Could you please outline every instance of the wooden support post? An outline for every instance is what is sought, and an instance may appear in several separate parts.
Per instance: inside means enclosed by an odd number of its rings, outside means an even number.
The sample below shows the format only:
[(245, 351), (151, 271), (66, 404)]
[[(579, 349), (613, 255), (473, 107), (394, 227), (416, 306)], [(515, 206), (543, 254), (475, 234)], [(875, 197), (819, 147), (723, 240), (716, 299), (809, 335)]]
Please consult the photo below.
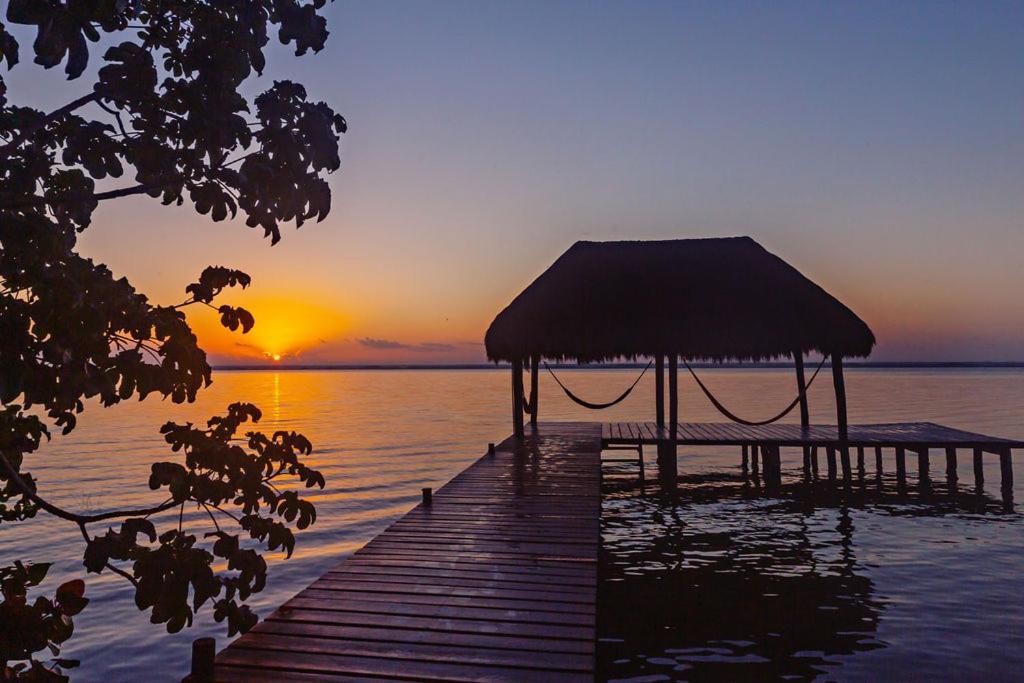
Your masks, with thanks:
[(664, 386), (664, 376), (665, 372), (663, 355), (659, 354), (655, 357), (655, 391), (656, 421), (657, 427), (662, 428), (665, 426)]
[[(793, 355), (797, 384), (800, 414), (800, 420), (801, 428), (805, 435), (809, 429), (809, 411), (806, 390), (806, 385), (803, 356), (802, 350), (794, 350)], [(805, 476), (810, 476), (811, 471), (810, 454), (810, 447), (803, 445), (803, 464)]]
[(863, 479), (865, 475), (865, 450), (863, 446), (857, 446), (857, 460), (858, 478)]
[(678, 427), (678, 360), (676, 355), (669, 355), (669, 421), (668, 428), (670, 432), (668, 445), (659, 464), (659, 470), (663, 481), (670, 485), (674, 485), (677, 477)]
[(215, 678), (215, 665), (216, 643), (214, 637), (204, 637), (193, 640), (192, 657), (189, 681), (193, 683), (212, 683)]
[(530, 414), (530, 423), (532, 427), (536, 428), (538, 419), (538, 400), (539, 396), (538, 391), (539, 369), (540, 355), (534, 354), (531, 358), (530, 400), (529, 398)]
[(975, 481), (975, 488), (977, 493), (980, 494), (984, 491), (983, 451), (983, 450), (979, 448), (973, 449), (973, 465)]
[(803, 352), (798, 350), (793, 353), (796, 374), (799, 402), (801, 425), (802, 430), (807, 431), (809, 427), (809, 414), (808, 403), (806, 393), (806, 386), (804, 369)]
[(1010, 449), (1004, 449), (999, 452), (1001, 475), (1001, 491), (1004, 504), (1008, 506), (1012, 505), (1013, 499), (1013, 476), (1011, 454)]
[(748, 470), (748, 445), (744, 444), (741, 448), (742, 457), (741, 464), (742, 471), (744, 478), (747, 476)]
[(813, 446), (811, 449), (811, 462), (812, 474), (814, 478), (818, 478), (819, 466), (819, 461), (818, 450), (819, 450), (817, 446)]
[(828, 472), (828, 476), (829, 480), (836, 480), (836, 453), (834, 447), (828, 446), (826, 448), (826, 452)]
[(875, 480), (877, 488), (881, 491), (883, 488), (883, 465), (882, 446), (875, 446)]
[(848, 483), (852, 477), (850, 454), (850, 449), (846, 444), (842, 444), (839, 449), (844, 481)]
[[(848, 438), (848, 430), (847, 409), (842, 354), (832, 353), (832, 371), (836, 402), (837, 420), (837, 430), (841, 455), (844, 480), (849, 481), (851, 474), (850, 470), (849, 449), (847, 444)], [(834, 479), (835, 452), (830, 450), (830, 479)]]
[(947, 487), (952, 495), (955, 492), (958, 482), (958, 471), (957, 452), (955, 447), (948, 447), (945, 449), (946, 459), (946, 473)]
[(921, 448), (917, 450), (918, 457), (919, 479), (918, 485), (924, 491), (929, 491), (931, 486), (930, 477), (930, 457), (928, 448)]
[(759, 447), (756, 443), (751, 446), (751, 459), (752, 473), (755, 480), (760, 479), (759, 462)]
[(905, 449), (902, 447), (897, 447), (896, 450), (897, 482), (899, 488), (905, 487), (906, 481), (906, 466)]
[(516, 440), (522, 440), (524, 436), (523, 403), (524, 403), (522, 373), (522, 360), (517, 358), (513, 360), (511, 365), (512, 395), (513, 435)]
[(842, 356), (834, 353), (832, 355), (832, 369), (833, 381), (836, 399), (838, 437), (841, 442), (846, 442), (848, 437), (847, 402), (846, 403), (845, 381), (843, 371), (843, 363)]
[(494, 456), (496, 453), (495, 444), (493, 443), (488, 443), (488, 451), (487, 451), (489, 456)]

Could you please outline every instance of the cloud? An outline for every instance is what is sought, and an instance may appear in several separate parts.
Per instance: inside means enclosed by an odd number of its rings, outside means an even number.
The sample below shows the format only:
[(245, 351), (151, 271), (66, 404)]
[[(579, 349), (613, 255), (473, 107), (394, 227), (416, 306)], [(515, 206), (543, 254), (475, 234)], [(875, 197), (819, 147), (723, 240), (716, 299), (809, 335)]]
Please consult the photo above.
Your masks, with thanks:
[(369, 348), (381, 350), (385, 350), (408, 349), (409, 345), (397, 341), (373, 338), (369, 337), (366, 337), (355, 340), (361, 345)]
[(446, 353), (456, 351), (463, 346), (478, 345), (478, 342), (458, 342), (454, 343), (442, 342), (424, 342), (416, 344), (405, 343), (401, 341), (366, 337), (356, 339), (357, 343), (368, 348), (379, 350), (406, 350), (415, 352), (436, 353)]

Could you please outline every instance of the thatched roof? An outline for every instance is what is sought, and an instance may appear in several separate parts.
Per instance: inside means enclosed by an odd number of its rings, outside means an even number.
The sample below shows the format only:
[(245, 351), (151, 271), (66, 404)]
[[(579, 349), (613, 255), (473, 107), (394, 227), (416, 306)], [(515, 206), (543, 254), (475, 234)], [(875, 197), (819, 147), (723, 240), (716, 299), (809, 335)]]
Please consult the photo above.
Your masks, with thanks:
[(716, 360), (763, 360), (791, 355), (795, 349), (858, 357), (868, 356), (876, 340), (866, 324), (837, 299), (749, 237), (655, 241), (577, 242), (509, 304), (492, 322), (485, 339), (488, 357), (495, 361), (526, 357), (538, 352), (543, 358), (587, 362), (674, 353), (689, 359)]

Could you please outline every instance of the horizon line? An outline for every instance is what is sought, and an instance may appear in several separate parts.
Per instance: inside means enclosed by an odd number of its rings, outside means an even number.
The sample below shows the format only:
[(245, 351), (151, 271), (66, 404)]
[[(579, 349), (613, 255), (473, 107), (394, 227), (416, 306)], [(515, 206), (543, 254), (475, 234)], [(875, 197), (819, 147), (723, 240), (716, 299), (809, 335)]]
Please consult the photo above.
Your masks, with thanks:
[[(310, 370), (352, 371), (357, 370), (481, 370), (508, 369), (512, 366), (507, 363), (486, 363), (396, 364), (390, 363), (288, 364), (261, 363), (257, 364), (234, 364), (212, 365), (214, 371), (292, 370)], [(844, 368), (936, 369), (949, 368), (1024, 368), (1024, 361), (844, 361)], [(707, 369), (769, 369), (794, 368), (794, 363), (783, 361), (765, 361), (761, 362), (690, 363), (693, 367)], [(600, 363), (581, 364), (561, 362), (549, 364), (552, 368), (561, 370), (622, 369), (644, 368), (647, 364), (638, 362)]]

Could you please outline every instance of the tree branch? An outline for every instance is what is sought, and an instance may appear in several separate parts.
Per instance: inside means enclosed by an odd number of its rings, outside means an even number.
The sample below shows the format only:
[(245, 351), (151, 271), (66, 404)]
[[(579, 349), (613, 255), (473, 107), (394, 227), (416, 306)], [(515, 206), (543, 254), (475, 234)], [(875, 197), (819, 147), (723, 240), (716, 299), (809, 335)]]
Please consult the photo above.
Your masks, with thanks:
[(45, 115), (34, 124), (26, 127), (0, 148), (0, 157), (6, 157), (11, 155), (21, 143), (28, 139), (38, 131), (50, 123), (59, 119), (65, 115), (87, 104), (98, 100), (98, 94), (93, 92), (79, 98)]
[(147, 516), (173, 508), (178, 504), (172, 501), (151, 508), (141, 509), (118, 510), (92, 515), (82, 515), (70, 512), (50, 503), (36, 494), (8, 461), (5, 455), (0, 455), (0, 464), (7, 475), (26, 496), (42, 509), (57, 517), (73, 522), (81, 526), (90, 523), (118, 517), (126, 517)]
[(127, 187), (59, 201), (49, 201), (45, 196), (35, 195), (19, 198), (5, 204), (0, 204), (0, 210), (16, 210), (40, 205), (59, 206), (70, 203), (85, 201), (90, 199), (97, 201), (147, 193), (155, 189), (161, 189), (167, 185), (140, 184), (135, 186)]
[(136, 186), (124, 188), (93, 194), (91, 198), (98, 201), (140, 194), (144, 194), (156, 189), (163, 189), (164, 185), (141, 184)]

